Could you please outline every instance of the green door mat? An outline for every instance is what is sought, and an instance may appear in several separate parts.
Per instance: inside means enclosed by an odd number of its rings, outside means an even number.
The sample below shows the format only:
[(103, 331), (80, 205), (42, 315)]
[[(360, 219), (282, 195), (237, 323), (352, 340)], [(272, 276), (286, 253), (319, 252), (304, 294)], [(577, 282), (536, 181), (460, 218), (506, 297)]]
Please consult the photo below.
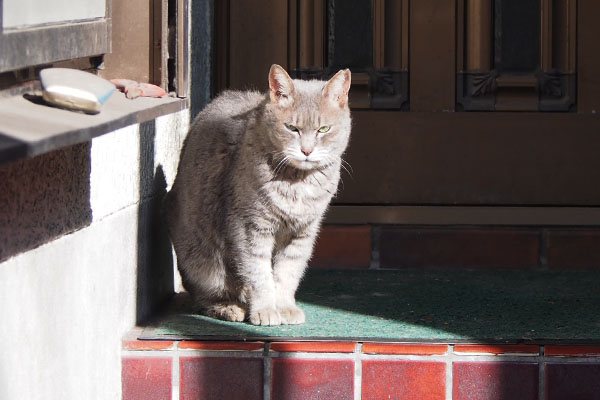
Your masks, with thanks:
[(429, 342), (539, 342), (600, 343), (600, 272), (590, 271), (459, 270), (310, 270), (302, 283), (297, 296), (299, 304), (306, 312), (307, 323), (294, 326), (258, 327), (245, 323), (234, 323), (221, 321), (190, 313), (185, 295), (178, 295), (169, 311), (156, 320), (143, 331), (141, 339), (247, 340), (335, 340)]

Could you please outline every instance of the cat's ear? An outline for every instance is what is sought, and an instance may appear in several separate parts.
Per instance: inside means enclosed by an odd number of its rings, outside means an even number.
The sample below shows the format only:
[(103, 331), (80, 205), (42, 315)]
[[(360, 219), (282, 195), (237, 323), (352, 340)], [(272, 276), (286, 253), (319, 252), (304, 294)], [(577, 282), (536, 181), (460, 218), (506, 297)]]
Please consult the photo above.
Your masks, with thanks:
[(325, 85), (322, 92), (324, 97), (328, 98), (334, 105), (337, 105), (342, 108), (347, 106), (348, 102), (348, 94), (351, 83), (351, 73), (349, 69), (344, 69), (335, 74)]
[(276, 64), (273, 64), (270, 69), (269, 74), (269, 78), (270, 98), (272, 103), (275, 103), (285, 107), (291, 105), (293, 100), (292, 97), (294, 90), (293, 81), (282, 67)]

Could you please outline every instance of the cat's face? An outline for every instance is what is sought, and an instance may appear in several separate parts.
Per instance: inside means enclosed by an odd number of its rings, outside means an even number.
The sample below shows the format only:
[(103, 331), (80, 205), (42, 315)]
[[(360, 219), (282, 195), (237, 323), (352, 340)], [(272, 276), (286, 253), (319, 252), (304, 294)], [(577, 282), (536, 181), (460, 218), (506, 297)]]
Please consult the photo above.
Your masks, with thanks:
[(282, 67), (274, 65), (269, 72), (270, 100), (266, 110), (270, 139), (279, 152), (273, 156), (279, 165), (287, 164), (303, 170), (317, 169), (338, 162), (348, 143), (351, 122), (348, 104), (348, 91), (350, 87), (350, 70), (341, 70), (327, 82), (314, 80), (310, 81), (292, 80)]

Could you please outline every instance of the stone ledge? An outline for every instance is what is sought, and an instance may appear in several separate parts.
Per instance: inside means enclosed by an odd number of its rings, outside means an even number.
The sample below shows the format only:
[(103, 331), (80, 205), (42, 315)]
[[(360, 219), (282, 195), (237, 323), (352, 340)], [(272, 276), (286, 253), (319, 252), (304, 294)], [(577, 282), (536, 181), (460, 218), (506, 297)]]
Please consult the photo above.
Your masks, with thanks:
[(188, 107), (188, 100), (177, 98), (139, 98), (132, 100), (127, 99), (122, 93), (117, 92), (108, 100), (99, 114), (91, 115), (59, 109), (46, 105), (37, 96), (18, 96), (0, 99), (0, 164), (20, 159), (27, 158), (72, 145), (88, 141), (96, 137), (126, 126), (151, 120), (161, 116), (179, 111)]

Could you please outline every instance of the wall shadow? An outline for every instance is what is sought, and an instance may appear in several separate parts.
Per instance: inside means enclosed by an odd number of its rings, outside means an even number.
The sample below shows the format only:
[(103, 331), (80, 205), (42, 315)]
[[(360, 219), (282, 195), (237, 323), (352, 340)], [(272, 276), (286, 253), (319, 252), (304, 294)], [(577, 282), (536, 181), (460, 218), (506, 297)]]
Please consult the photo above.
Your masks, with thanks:
[(139, 174), (140, 200), (138, 212), (137, 265), (136, 323), (141, 324), (158, 311), (174, 293), (173, 261), (170, 242), (165, 225), (161, 217), (161, 205), (166, 192), (167, 182), (162, 168), (159, 164), (155, 170), (155, 143), (156, 133), (154, 120), (140, 124), (140, 151)]
[(0, 165), (0, 263), (10, 257), (47, 243), (58, 237), (75, 231), (91, 224), (92, 216), (90, 201), (91, 142), (86, 142), (46, 153), (35, 157), (16, 161)]

